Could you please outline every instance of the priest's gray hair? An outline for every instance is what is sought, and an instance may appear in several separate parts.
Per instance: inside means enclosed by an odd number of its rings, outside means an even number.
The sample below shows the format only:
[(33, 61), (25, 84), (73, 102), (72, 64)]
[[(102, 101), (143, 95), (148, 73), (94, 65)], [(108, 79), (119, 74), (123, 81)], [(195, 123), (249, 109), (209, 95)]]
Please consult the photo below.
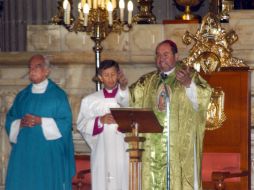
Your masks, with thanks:
[(40, 54), (35, 54), (37, 55), (33, 55), (29, 60), (29, 66), (34, 59), (38, 59), (42, 62), (43, 66), (44, 67), (48, 69), (50, 69), (51, 66), (49, 56)]

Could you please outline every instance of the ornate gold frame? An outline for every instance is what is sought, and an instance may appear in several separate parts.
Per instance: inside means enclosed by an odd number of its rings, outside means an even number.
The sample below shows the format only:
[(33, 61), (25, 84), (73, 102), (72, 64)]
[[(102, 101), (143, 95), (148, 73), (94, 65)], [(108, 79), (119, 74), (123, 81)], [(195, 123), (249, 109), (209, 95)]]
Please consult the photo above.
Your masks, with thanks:
[(208, 13), (203, 19), (199, 30), (194, 35), (187, 31), (186, 32), (183, 37), (183, 43), (187, 45), (191, 44), (191, 40), (195, 43), (191, 49), (190, 48), (189, 56), (182, 60), (185, 64), (195, 68), (195, 69), (200, 68), (206, 73), (210, 73), (215, 71), (219, 71), (221, 67), (246, 67), (242, 59), (239, 59), (232, 56), (232, 51), (231, 45), (237, 41), (238, 37), (234, 30), (231, 30), (228, 32), (222, 27), (217, 16), (212, 13)]
[[(230, 30), (228, 33), (223, 27), (222, 29), (219, 19), (216, 15), (212, 13), (208, 13), (203, 19), (200, 27), (194, 35), (187, 31), (186, 32), (183, 37), (183, 43), (188, 45), (192, 43), (190, 42), (194, 40), (194, 44), (190, 50), (189, 56), (183, 59), (184, 64), (194, 68), (198, 73), (201, 69), (206, 73), (210, 73), (218, 71), (224, 67), (249, 67), (244, 64), (242, 59), (239, 59), (232, 56), (232, 51), (231, 45), (237, 41), (238, 37), (234, 30)], [(224, 92), (219, 88), (214, 88), (208, 108), (207, 116), (206, 129), (211, 130), (217, 129), (221, 127), (226, 118), (224, 111)]]

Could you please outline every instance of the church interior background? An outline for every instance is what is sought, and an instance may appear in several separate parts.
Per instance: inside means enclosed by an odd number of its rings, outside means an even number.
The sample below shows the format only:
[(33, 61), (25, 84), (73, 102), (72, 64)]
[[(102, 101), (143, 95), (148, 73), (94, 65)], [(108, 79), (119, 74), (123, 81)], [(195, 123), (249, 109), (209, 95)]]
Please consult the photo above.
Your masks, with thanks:
[[(44, 54), (49, 56), (53, 65), (53, 69), (51, 78), (64, 88), (68, 94), (74, 116), (73, 123), (73, 131), (76, 154), (89, 154), (89, 149), (78, 134), (76, 128), (76, 121), (81, 98), (95, 90), (95, 85), (91, 80), (95, 73), (95, 57), (92, 49), (94, 44), (89, 35), (83, 32), (76, 33), (67, 31), (63, 26), (50, 24), (50, 19), (57, 13), (57, 0), (0, 0), (0, 189), (4, 189), (4, 183), (10, 147), (4, 128), (5, 118), (6, 113), (18, 91), (29, 83), (27, 76), (27, 61), (32, 54), (39, 53)], [(168, 38), (174, 40), (178, 45), (181, 59), (188, 56), (190, 47), (182, 43), (182, 36), (187, 30), (194, 34), (197, 30), (200, 23), (180, 23), (162, 24), (164, 20), (174, 20), (177, 15), (181, 14), (181, 9), (174, 0), (155, 0), (153, 3), (153, 12), (156, 17), (156, 24), (144, 24), (134, 25), (130, 32), (118, 34), (112, 33), (102, 42), (103, 50), (101, 55), (101, 59), (115, 59), (121, 64), (129, 80), (129, 85), (139, 78), (138, 77), (147, 72), (154, 70), (154, 50), (158, 42)], [(254, 42), (254, 0), (235, 0), (234, 3), (235, 8), (229, 12), (230, 17), (228, 23), (222, 23), (223, 27), (234, 30), (237, 34), (239, 39), (232, 47), (234, 56), (243, 59), (246, 64), (250, 67), (251, 73), (251, 87), (250, 85), (251, 101), (251, 154), (252, 164), (251, 189), (254, 190), (254, 97), (254, 77), (253, 73), (254, 61), (254, 50), (253, 46)], [(209, 9), (210, 1), (204, 0), (193, 12), (203, 17)], [(137, 1), (133, 1), (134, 5), (134, 14), (138, 12), (137, 5)], [(75, 6), (79, 0), (73, 0)]]

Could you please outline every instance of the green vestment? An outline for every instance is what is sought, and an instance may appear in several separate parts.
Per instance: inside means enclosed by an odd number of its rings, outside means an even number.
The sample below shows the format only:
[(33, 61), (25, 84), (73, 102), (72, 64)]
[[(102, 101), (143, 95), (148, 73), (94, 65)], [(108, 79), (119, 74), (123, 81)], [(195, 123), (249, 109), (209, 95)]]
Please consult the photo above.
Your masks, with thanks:
[[(170, 86), (170, 137), (170, 190), (193, 190), (194, 182), (194, 145), (196, 142), (196, 154), (199, 189), (202, 189), (201, 178), (201, 168), (203, 141), (206, 119), (207, 109), (211, 94), (211, 89), (205, 80), (202, 79), (197, 73), (193, 73), (193, 77), (192, 81), (196, 84), (198, 105), (198, 111), (194, 110), (192, 102), (187, 98), (185, 87), (178, 82), (175, 77), (175, 72), (179, 67), (178, 65), (174, 72), (170, 74), (166, 80), (167, 85)], [(147, 190), (166, 190), (167, 148), (167, 128), (165, 127), (162, 134), (145, 134), (146, 139), (144, 146), (145, 151), (142, 158), (142, 189)], [(165, 126), (166, 121), (166, 115), (165, 111), (159, 111), (157, 104), (158, 100), (158, 91), (162, 85), (160, 74), (158, 71), (154, 71), (143, 76), (135, 83), (130, 88), (130, 104), (132, 107), (143, 108), (152, 108), (162, 126)]]

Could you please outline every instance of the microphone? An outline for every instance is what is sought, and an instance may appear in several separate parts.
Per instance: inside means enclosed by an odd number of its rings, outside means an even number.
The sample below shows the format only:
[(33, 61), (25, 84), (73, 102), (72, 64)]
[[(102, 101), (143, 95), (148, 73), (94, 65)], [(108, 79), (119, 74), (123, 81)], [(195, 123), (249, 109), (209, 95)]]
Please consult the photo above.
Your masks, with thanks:
[(167, 79), (167, 74), (166, 74), (162, 72), (161, 74), (160, 72), (161, 81), (162, 79), (165, 91), (166, 97), (169, 98), (169, 93), (167, 87), (165, 83), (166, 77)]
[(166, 74), (162, 72), (161, 74), (160, 72), (160, 76), (163, 81), (166, 80), (167, 76)]

